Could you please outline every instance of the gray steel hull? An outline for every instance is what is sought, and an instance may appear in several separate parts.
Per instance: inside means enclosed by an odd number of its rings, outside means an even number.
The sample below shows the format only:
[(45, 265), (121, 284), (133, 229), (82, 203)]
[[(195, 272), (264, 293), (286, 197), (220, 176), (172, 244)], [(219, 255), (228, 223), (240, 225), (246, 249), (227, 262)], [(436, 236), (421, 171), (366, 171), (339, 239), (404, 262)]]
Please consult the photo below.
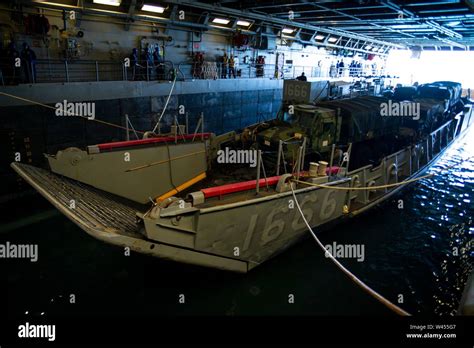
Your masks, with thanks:
[[(13, 162), (12, 167), (39, 192), (82, 229), (91, 235), (105, 242), (129, 248), (134, 251), (175, 261), (239, 272), (246, 272), (281, 252), (298, 241), (306, 235), (307, 230), (294, 204), (291, 191), (252, 197), (244, 200), (199, 208), (199, 206), (181, 210), (169, 211), (162, 208), (153, 210), (135, 209), (125, 204), (121, 208), (126, 216), (127, 224), (117, 224), (116, 211), (121, 210), (113, 207), (119, 204), (115, 197), (40, 169)], [(456, 140), (464, 136), (474, 117), (471, 109), (469, 114), (448, 123), (414, 146), (411, 146), (386, 157), (378, 167), (367, 166), (348, 173), (346, 177), (329, 184), (338, 187), (362, 187), (391, 184), (419, 176)], [(362, 213), (387, 199), (406, 186), (397, 186), (389, 189), (373, 190), (337, 190), (333, 188), (307, 187), (295, 189), (296, 195), (307, 220), (318, 230), (320, 226)], [(72, 197), (82, 197), (75, 209), (70, 209), (67, 202)], [(98, 214), (97, 209), (111, 207), (105, 214)], [(135, 215), (133, 211), (137, 212), (139, 224), (134, 224)]]

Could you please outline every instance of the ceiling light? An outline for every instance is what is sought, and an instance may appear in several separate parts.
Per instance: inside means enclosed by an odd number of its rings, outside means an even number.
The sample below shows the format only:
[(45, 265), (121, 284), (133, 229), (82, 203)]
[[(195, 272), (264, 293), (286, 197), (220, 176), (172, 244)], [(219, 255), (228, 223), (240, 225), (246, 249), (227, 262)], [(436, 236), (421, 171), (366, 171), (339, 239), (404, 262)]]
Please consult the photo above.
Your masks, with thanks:
[(452, 27), (459, 26), (457, 25), (461, 24), (461, 21), (453, 21), (449, 22), (445, 25)]
[(93, 3), (105, 5), (115, 6), (119, 6), (121, 2), (121, 0), (93, 0)]
[(373, 47), (369, 45), (368, 45), (366, 47), (365, 45), (365, 50), (369, 50)]
[(315, 38), (317, 40), (322, 40), (326, 37), (323, 35), (316, 35)]
[(336, 42), (338, 39), (335, 37), (331, 37), (327, 39), (329, 40), (327, 41), (332, 42)]
[(47, 5), (58, 6), (66, 8), (74, 8), (77, 6), (64, 4), (62, 3), (58, 3), (46, 1), (37, 0), (33, 2), (36, 2), (41, 3), (43, 5)]
[(239, 20), (235, 23), (239, 26), (243, 26), (247, 27), (251, 25), (253, 23), (243, 20)]
[(294, 29), (288, 28), (283, 28), (282, 31), (282, 33), (289, 34), (290, 34), (294, 32)]
[(163, 13), (165, 9), (164, 7), (151, 5), (144, 4), (141, 9), (143, 11), (159, 13)]
[(372, 51), (376, 51), (379, 49), (377, 47), (373, 47), (372, 50)]
[(381, 48), (377, 51), (381, 53), (384, 52), (384, 48)]
[(215, 23), (226, 25), (230, 22), (230, 20), (222, 18), (216, 18), (218, 17), (214, 18), (212, 22)]

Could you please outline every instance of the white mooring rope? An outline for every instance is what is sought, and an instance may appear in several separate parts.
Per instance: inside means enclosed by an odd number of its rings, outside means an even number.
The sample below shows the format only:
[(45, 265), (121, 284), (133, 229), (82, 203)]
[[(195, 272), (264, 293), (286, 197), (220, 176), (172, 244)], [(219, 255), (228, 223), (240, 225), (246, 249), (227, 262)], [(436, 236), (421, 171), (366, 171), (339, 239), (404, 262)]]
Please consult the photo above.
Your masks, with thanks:
[(164, 114), (166, 110), (175, 85), (177, 76), (175, 74), (169, 94), (166, 101), (162, 112), (155, 126), (152, 131), (152, 133), (155, 133), (156, 129), (157, 129)]
[(399, 315), (406, 316), (411, 316), (411, 314), (394, 304), (384, 297), (372, 289), (367, 285), (359, 279), (339, 262), (323, 245), (312, 229), (305, 217), (298, 202), (295, 192), (292, 185), (290, 183), (290, 187), (298, 210), (300, 214), (308, 229), (319, 246), (329, 257), (343, 273), (344, 273), (352, 280), (361, 288), (372, 296), (384, 305)]

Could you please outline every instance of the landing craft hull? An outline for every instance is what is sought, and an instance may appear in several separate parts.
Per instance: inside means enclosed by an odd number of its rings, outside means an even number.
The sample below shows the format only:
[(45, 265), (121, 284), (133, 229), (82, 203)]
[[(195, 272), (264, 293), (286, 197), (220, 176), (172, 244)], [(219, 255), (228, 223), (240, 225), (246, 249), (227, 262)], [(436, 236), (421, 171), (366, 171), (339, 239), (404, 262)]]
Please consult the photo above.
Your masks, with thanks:
[[(89, 234), (107, 243), (129, 248), (134, 251), (149, 255), (180, 262), (244, 273), (281, 252), (307, 235), (307, 229), (297, 209), (292, 204), (293, 197), (291, 191), (269, 194), (262, 190), (259, 196), (247, 191), (246, 196), (231, 196), (221, 201), (200, 204), (180, 210), (165, 208), (149, 210), (144, 206), (133, 205), (130, 201), (122, 202), (115, 196), (38, 168), (14, 162), (11, 166), (31, 185), (70, 219)], [(374, 190), (339, 190), (334, 187), (366, 187), (391, 184), (419, 176), (457, 139), (463, 136), (474, 118), (471, 108), (464, 115), (449, 122), (415, 145), (403, 149), (384, 158), (379, 167), (366, 166), (348, 173), (345, 177), (329, 182), (330, 188), (300, 185), (294, 190), (308, 222), (319, 231), (318, 227), (360, 214), (381, 203), (406, 186), (399, 186)], [(75, 208), (71, 210), (69, 203), (72, 196), (77, 200)]]
[(74, 147), (59, 152), (53, 156), (47, 155), (49, 166), (53, 172), (142, 204), (149, 202), (151, 198), (159, 197), (188, 182), (203, 175), (207, 169), (206, 142), (200, 140), (189, 142), (181, 142), (182, 135), (179, 143), (174, 141), (173, 137), (164, 137), (89, 146), (86, 152)]

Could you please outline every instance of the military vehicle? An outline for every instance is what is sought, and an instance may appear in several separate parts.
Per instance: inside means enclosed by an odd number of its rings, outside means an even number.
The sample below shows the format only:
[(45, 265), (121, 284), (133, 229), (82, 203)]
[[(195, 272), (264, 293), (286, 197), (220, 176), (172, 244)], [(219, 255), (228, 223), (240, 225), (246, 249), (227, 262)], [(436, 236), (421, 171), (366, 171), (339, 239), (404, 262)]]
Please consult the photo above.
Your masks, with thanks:
[[(283, 143), (284, 156), (291, 164), (296, 157), (296, 151), (306, 137), (305, 151), (309, 161), (330, 160), (333, 145), (337, 148), (352, 144), (350, 169), (372, 163), (377, 163), (384, 156), (400, 148), (413, 142), (418, 138), (425, 136), (462, 110), (463, 104), (460, 98), (460, 84), (452, 82), (436, 82), (420, 86), (418, 90), (412, 87), (397, 89), (392, 99), (384, 97), (370, 96), (322, 101), (315, 103), (297, 103), (300, 99), (286, 99), (276, 119), (245, 128), (243, 142), (248, 146), (275, 153)], [(405, 117), (380, 117), (382, 106), (390, 107), (393, 105), (400, 109), (396, 115)], [(413, 114), (412, 106), (417, 108), (417, 113)], [(268, 165), (276, 164), (276, 161), (269, 161)], [(404, 108), (408, 111), (406, 115), (403, 115)], [(300, 94), (311, 95), (301, 91)], [(299, 90), (304, 91), (304, 85)]]

